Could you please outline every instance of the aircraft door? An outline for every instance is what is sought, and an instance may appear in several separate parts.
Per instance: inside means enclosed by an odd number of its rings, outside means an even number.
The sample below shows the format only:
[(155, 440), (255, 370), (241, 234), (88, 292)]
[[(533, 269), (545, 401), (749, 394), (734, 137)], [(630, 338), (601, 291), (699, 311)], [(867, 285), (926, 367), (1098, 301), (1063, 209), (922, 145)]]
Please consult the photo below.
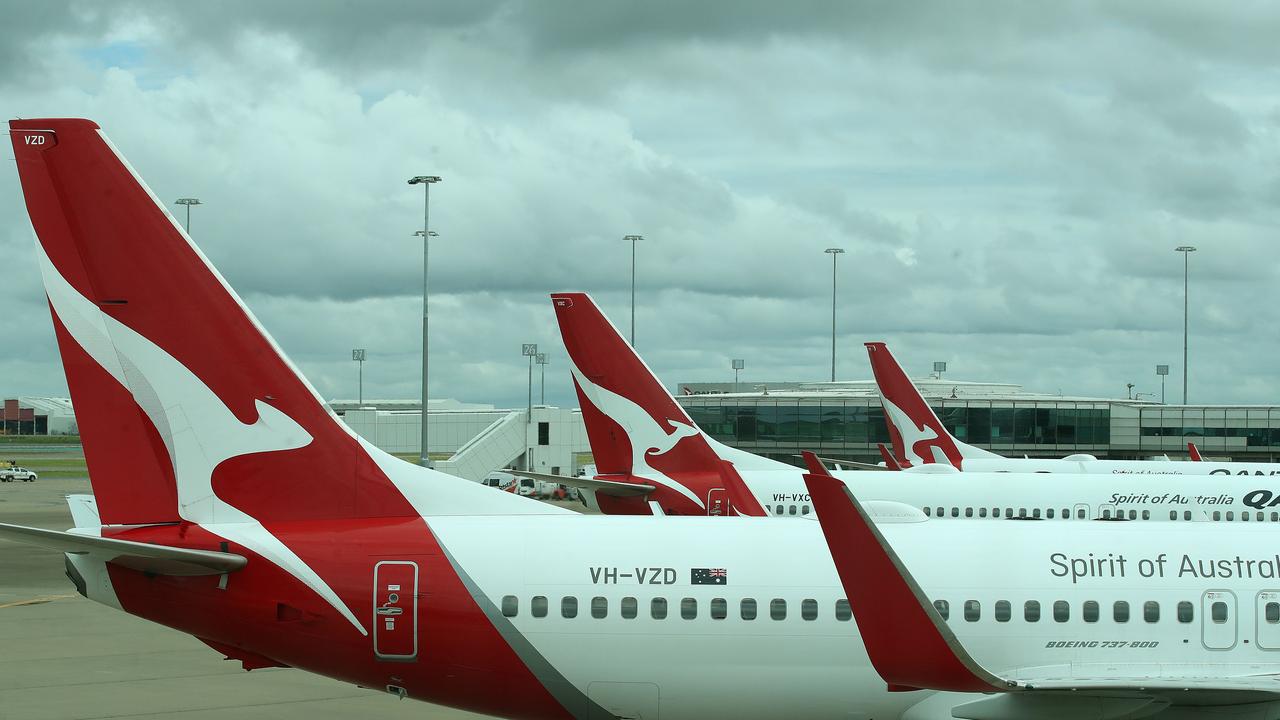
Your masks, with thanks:
[(1090, 510), (1088, 504), (1074, 504), (1072, 519), (1090, 519)]
[(1256, 640), (1258, 647), (1267, 650), (1280, 650), (1280, 591), (1272, 590), (1258, 593), (1256, 600), (1255, 616)]
[(1238, 612), (1235, 595), (1229, 591), (1206, 591), (1202, 597), (1201, 608), (1202, 640), (1205, 647), (1212, 650), (1225, 650), (1235, 647), (1237, 640)]
[(1107, 520), (1116, 518), (1116, 506), (1108, 503), (1099, 504), (1099, 510), (1097, 518)]
[(730, 515), (730, 503), (728, 498), (727, 491), (723, 488), (713, 488), (708, 491), (707, 500), (707, 516), (726, 516)]
[(381, 661), (400, 662), (415, 662), (418, 649), (417, 625), (418, 563), (407, 561), (382, 561), (375, 564), (374, 572), (374, 589), (373, 646), (376, 658)]

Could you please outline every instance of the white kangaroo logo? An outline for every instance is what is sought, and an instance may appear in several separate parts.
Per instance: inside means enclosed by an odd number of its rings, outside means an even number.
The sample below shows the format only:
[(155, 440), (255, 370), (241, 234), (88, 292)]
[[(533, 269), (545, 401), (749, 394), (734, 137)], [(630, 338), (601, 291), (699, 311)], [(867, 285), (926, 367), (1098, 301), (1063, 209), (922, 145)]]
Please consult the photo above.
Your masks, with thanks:
[(632, 473), (646, 478), (680, 493), (700, 507), (705, 508), (704, 502), (682, 484), (650, 466), (648, 462), (649, 457), (666, 454), (685, 438), (700, 435), (700, 431), (688, 423), (667, 419), (666, 422), (674, 432), (667, 432), (644, 408), (628, 399), (593, 383), (570, 361), (570, 367), (573, 377), (589, 400), (603, 413), (615, 422), (627, 433), (632, 451)]
[(37, 241), (38, 255), (46, 291), (57, 317), (81, 347), (131, 393), (164, 440), (176, 478), (179, 516), (252, 550), (293, 575), (327, 601), (365, 636), (367, 631), (323, 579), (256, 519), (218, 497), (211, 486), (213, 470), (222, 462), (241, 455), (297, 449), (312, 443), (313, 437), (289, 416), (260, 400), (255, 400), (256, 423), (245, 425), (201, 379), (155, 343), (101, 311), (96, 304), (84, 297), (61, 275)]
[[(894, 426), (902, 440), (905, 455), (912, 464), (919, 464), (931, 462), (916, 453), (915, 449), (916, 443), (939, 440), (940, 436), (934, 429), (925, 425), (917, 425), (907, 414), (886, 398), (882, 398), (882, 404), (890, 421)], [(931, 442), (928, 446), (933, 456), (932, 462), (943, 464), (952, 464), (939, 444)]]

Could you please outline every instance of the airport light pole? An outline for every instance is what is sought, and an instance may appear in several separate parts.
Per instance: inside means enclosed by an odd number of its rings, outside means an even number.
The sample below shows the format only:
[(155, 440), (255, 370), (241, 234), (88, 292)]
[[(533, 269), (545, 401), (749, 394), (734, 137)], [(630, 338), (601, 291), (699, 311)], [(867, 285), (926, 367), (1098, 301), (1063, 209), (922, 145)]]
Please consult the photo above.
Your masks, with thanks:
[(623, 239), (631, 242), (632, 246), (631, 259), (631, 318), (630, 343), (633, 348), (635, 347), (635, 299), (636, 277), (636, 243), (644, 238), (640, 235), (626, 235)]
[(540, 404), (545, 406), (545, 370), (546, 366), (549, 362), (547, 353), (538, 353), (536, 356), (536, 362), (541, 368), (540, 395)]
[(1169, 373), (1169, 366), (1166, 364), (1158, 364), (1156, 367), (1156, 374), (1160, 377), (1161, 383), (1161, 404), (1165, 404), (1165, 380)]
[(732, 359), (731, 365), (735, 375), (734, 384), (734, 392), (737, 393), (739, 389), (739, 373), (741, 369), (744, 369), (745, 365), (744, 359)]
[(531, 423), (532, 415), (532, 370), (535, 359), (538, 354), (537, 344), (527, 343), (522, 345), (522, 355), (529, 357), (528, 386), (528, 399), (526, 417), (526, 439), (525, 470), (532, 470), (532, 448), (529, 443), (528, 431), (528, 427)]
[(1183, 405), (1187, 405), (1188, 369), (1188, 290), (1189, 268), (1189, 254), (1196, 251), (1196, 247), (1188, 245), (1176, 247), (1175, 251), (1184, 253), (1184, 362), (1183, 385)]
[(420, 464), (425, 467), (431, 467), (428, 449), (428, 359), (429, 355), (428, 330), (428, 291), (429, 239), (433, 235), (429, 227), (429, 201), (431, 185), (439, 182), (443, 179), (439, 176), (414, 176), (408, 180), (408, 184), (413, 185), (421, 184), (424, 188), (424, 224), (421, 233), (423, 240), (423, 284), (422, 329), (421, 431)]
[(195, 205), (202, 205), (201, 201), (197, 198), (189, 198), (180, 198), (175, 201), (175, 204), (185, 206), (186, 208), (186, 218), (185, 229), (188, 235), (190, 235), (190, 219), (191, 207)]
[(845, 252), (842, 248), (834, 247), (825, 249), (824, 253), (831, 254), (833, 264), (832, 287), (832, 334), (831, 357), (831, 382), (835, 382), (836, 354), (836, 260), (839, 254), (843, 254)]
[(365, 361), (366, 353), (365, 349), (353, 349), (352, 354), (352, 359), (357, 362), (359, 367), (358, 392), (358, 406), (363, 406), (363, 362)]

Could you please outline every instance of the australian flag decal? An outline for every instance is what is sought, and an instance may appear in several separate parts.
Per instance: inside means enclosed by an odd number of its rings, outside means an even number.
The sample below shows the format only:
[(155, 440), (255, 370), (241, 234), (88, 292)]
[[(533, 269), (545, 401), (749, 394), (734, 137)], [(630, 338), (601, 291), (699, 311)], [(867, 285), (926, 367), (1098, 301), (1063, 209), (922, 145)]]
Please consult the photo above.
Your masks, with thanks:
[(691, 585), (727, 585), (727, 570), (723, 568), (695, 568), (691, 570)]

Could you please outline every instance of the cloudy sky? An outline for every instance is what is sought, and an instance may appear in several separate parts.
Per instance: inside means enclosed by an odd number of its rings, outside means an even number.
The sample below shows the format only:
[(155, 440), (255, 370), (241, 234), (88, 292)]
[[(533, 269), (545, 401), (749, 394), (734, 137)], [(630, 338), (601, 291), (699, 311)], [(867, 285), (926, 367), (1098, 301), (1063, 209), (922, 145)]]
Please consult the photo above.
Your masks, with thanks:
[[(418, 392), (421, 190), (404, 182), (415, 173), (444, 176), (432, 192), (432, 396), (522, 405), (527, 381), (521, 342), (549, 349), (548, 402), (574, 404), (548, 292), (589, 290), (623, 328), (629, 313), (630, 233), (638, 233), (637, 346), (666, 383), (731, 380), (730, 358), (746, 359), (743, 381), (824, 379), (829, 371), (831, 245), (848, 251), (839, 258), (838, 377), (869, 378), (862, 341), (886, 340), (914, 376), (945, 359), (958, 379), (1015, 382), (1037, 391), (1124, 397), (1126, 383), (1158, 393), (1155, 364), (1171, 364), (1170, 399), (1181, 397), (1182, 243), (1200, 248), (1191, 258), (1191, 398), (1193, 402), (1280, 403), (1277, 251), (1280, 198), (1280, 12), (1268, 3), (684, 2), (73, 2), (0, 2), (0, 112), (6, 117), (81, 116), (97, 120), (161, 198), (200, 197), (192, 222), (195, 239), (326, 398), (355, 396), (354, 346), (368, 348), (365, 397), (415, 397)], [(66, 393), (12, 162), (0, 174), (0, 395)]]

